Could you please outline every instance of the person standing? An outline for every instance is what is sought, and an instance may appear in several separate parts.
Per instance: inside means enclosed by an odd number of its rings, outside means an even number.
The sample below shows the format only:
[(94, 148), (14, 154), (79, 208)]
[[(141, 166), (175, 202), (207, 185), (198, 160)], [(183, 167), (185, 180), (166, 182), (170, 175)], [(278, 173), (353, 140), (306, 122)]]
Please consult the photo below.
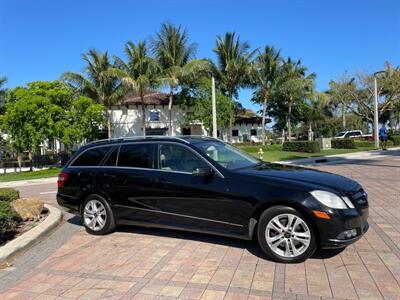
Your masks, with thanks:
[(379, 138), (381, 142), (382, 151), (383, 150), (387, 150), (386, 148), (387, 138), (388, 140), (387, 130), (384, 124), (383, 124), (379, 131)]

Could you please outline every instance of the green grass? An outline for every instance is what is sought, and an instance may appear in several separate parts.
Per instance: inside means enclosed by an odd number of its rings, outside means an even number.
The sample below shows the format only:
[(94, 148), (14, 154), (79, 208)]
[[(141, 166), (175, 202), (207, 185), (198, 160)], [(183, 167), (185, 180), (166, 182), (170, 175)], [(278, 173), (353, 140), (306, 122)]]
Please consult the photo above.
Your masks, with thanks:
[(32, 172), (28, 171), (13, 173), (4, 174), (0, 175), (0, 182), (6, 182), (13, 181), (26, 180), (44, 178), (53, 177), (57, 176), (60, 172), (61, 168), (52, 168), (43, 170), (36, 171), (32, 171)]
[[(377, 149), (373, 147), (360, 147), (356, 149), (335, 149), (323, 150), (318, 153), (291, 152), (286, 151), (282, 151), (282, 145), (272, 145), (270, 146), (265, 146), (263, 150), (264, 152), (264, 161), (272, 162), (273, 161), (279, 161), (297, 159), (313, 157), (327, 156), (331, 155), (356, 152), (372, 150)], [(258, 153), (260, 146), (238, 146), (243, 150), (257, 157), (258, 157)]]

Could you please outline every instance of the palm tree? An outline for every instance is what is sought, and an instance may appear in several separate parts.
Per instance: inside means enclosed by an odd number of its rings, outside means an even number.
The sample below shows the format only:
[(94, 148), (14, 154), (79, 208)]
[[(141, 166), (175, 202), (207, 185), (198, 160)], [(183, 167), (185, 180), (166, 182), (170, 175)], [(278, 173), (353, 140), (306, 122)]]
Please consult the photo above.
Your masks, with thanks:
[(195, 44), (189, 44), (189, 36), (186, 30), (179, 26), (175, 26), (169, 23), (164, 23), (161, 27), (160, 31), (156, 33), (156, 37), (151, 39), (153, 53), (155, 56), (161, 69), (162, 79), (169, 87), (169, 103), (168, 108), (169, 116), (169, 135), (172, 135), (172, 111), (174, 91), (180, 84), (184, 80), (188, 81), (190, 78), (195, 79), (210, 71), (210, 63), (206, 60), (193, 59), (195, 54), (196, 46)]
[(301, 61), (299, 60), (295, 62), (289, 57), (286, 61), (284, 61), (280, 69), (279, 79), (278, 80), (276, 86), (277, 93), (280, 94), (282, 100), (286, 101), (288, 110), (287, 120), (288, 134), (288, 138), (290, 142), (292, 134), (291, 128), (292, 108), (294, 104), (299, 101), (303, 100), (312, 93), (314, 86), (315, 73), (313, 73), (306, 75), (307, 68), (301, 64)]
[[(226, 32), (224, 37), (218, 36), (217, 35), (216, 46), (213, 51), (216, 53), (218, 62), (218, 72), (217, 77), (220, 81), (223, 90), (228, 97), (232, 100), (237, 97), (238, 89), (244, 86), (249, 85), (249, 81), (251, 72), (251, 59), (255, 52), (255, 51), (249, 52), (250, 47), (247, 42), (240, 43), (240, 37), (233, 32)], [(231, 119), (228, 137), (230, 141), (234, 116)]]
[(7, 81), (7, 78), (5, 77), (0, 77), (0, 113), (2, 113), (4, 112), (5, 100), (6, 88), (5, 90), (4, 86)]
[(256, 102), (259, 98), (262, 102), (262, 145), (265, 145), (266, 132), (265, 125), (266, 118), (267, 104), (268, 99), (271, 89), (277, 78), (280, 63), (281, 59), (280, 55), (280, 51), (278, 51), (273, 47), (266, 46), (263, 53), (260, 52), (256, 58), (254, 64), (253, 83), (256, 88), (255, 92), (255, 96)]
[(126, 63), (118, 57), (114, 57), (115, 63), (119, 70), (116, 72), (122, 80), (122, 84), (130, 91), (138, 92), (141, 101), (142, 117), (142, 132), (144, 137), (146, 133), (146, 122), (144, 98), (146, 91), (156, 87), (159, 83), (159, 67), (156, 60), (148, 55), (148, 50), (144, 41), (140, 42), (136, 45), (133, 42), (129, 41), (125, 44), (125, 53), (127, 57), (127, 61)]
[(95, 101), (104, 105), (105, 109), (105, 114), (107, 121), (108, 138), (111, 138), (111, 125), (110, 114), (111, 106), (115, 104), (120, 100), (121, 100), (123, 95), (121, 87), (121, 82), (116, 74), (116, 70), (114, 66), (111, 62), (107, 51), (102, 53), (92, 49), (83, 55), (83, 58), (87, 64), (83, 70), (83, 72), (86, 76), (77, 73), (67, 72), (62, 75), (62, 79), (75, 88), (79, 92), (91, 98)]
[(356, 90), (356, 86), (354, 82), (354, 78), (349, 79), (346, 73), (340, 79), (336, 81), (333, 80), (329, 82), (330, 90), (329, 88), (329, 93), (331, 97), (333, 103), (341, 107), (342, 125), (342, 129), (345, 130), (346, 128), (346, 117), (348, 109), (351, 104), (352, 100), (352, 95)]

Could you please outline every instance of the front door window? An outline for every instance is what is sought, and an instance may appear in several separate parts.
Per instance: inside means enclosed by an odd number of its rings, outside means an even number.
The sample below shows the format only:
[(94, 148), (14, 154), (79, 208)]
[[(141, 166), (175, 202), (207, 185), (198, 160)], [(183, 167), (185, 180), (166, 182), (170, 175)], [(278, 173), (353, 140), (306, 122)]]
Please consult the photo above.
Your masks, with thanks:
[(159, 168), (163, 170), (170, 171), (175, 171), (192, 173), (193, 169), (207, 167), (207, 164), (199, 157), (190, 150), (185, 147), (179, 145), (171, 144), (161, 144), (159, 147)]

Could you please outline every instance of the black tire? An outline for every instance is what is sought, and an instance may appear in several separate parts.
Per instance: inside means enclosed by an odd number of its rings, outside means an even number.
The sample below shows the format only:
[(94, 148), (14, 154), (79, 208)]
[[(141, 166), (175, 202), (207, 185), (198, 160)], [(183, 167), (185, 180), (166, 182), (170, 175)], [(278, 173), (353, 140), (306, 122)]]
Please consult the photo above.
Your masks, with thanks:
[[(308, 258), (312, 256), (316, 249), (316, 236), (312, 226), (306, 218), (296, 210), (290, 207), (284, 206), (274, 206), (264, 211), (260, 217), (257, 228), (257, 236), (259, 244), (262, 250), (267, 256), (270, 259), (277, 262), (286, 263), (297, 263), (302, 262)], [(267, 226), (270, 221), (274, 218), (283, 214), (289, 214), (294, 215), (301, 219), (307, 226), (310, 233), (310, 241), (308, 247), (304, 247), (304, 252), (297, 256), (288, 257), (280, 255), (273, 251), (267, 241), (266, 234)], [(291, 252), (292, 254), (295, 252)]]
[[(96, 194), (92, 194), (87, 197), (83, 203), (81, 207), (81, 212), (82, 222), (87, 232), (94, 235), (104, 235), (110, 233), (114, 230), (116, 226), (115, 223), (115, 219), (111, 208), (108, 202), (101, 196)], [(86, 223), (85, 221), (84, 210), (86, 205), (93, 200), (100, 202), (103, 205), (105, 213), (105, 222), (104, 226), (100, 229), (98, 230), (94, 230), (89, 227)]]

